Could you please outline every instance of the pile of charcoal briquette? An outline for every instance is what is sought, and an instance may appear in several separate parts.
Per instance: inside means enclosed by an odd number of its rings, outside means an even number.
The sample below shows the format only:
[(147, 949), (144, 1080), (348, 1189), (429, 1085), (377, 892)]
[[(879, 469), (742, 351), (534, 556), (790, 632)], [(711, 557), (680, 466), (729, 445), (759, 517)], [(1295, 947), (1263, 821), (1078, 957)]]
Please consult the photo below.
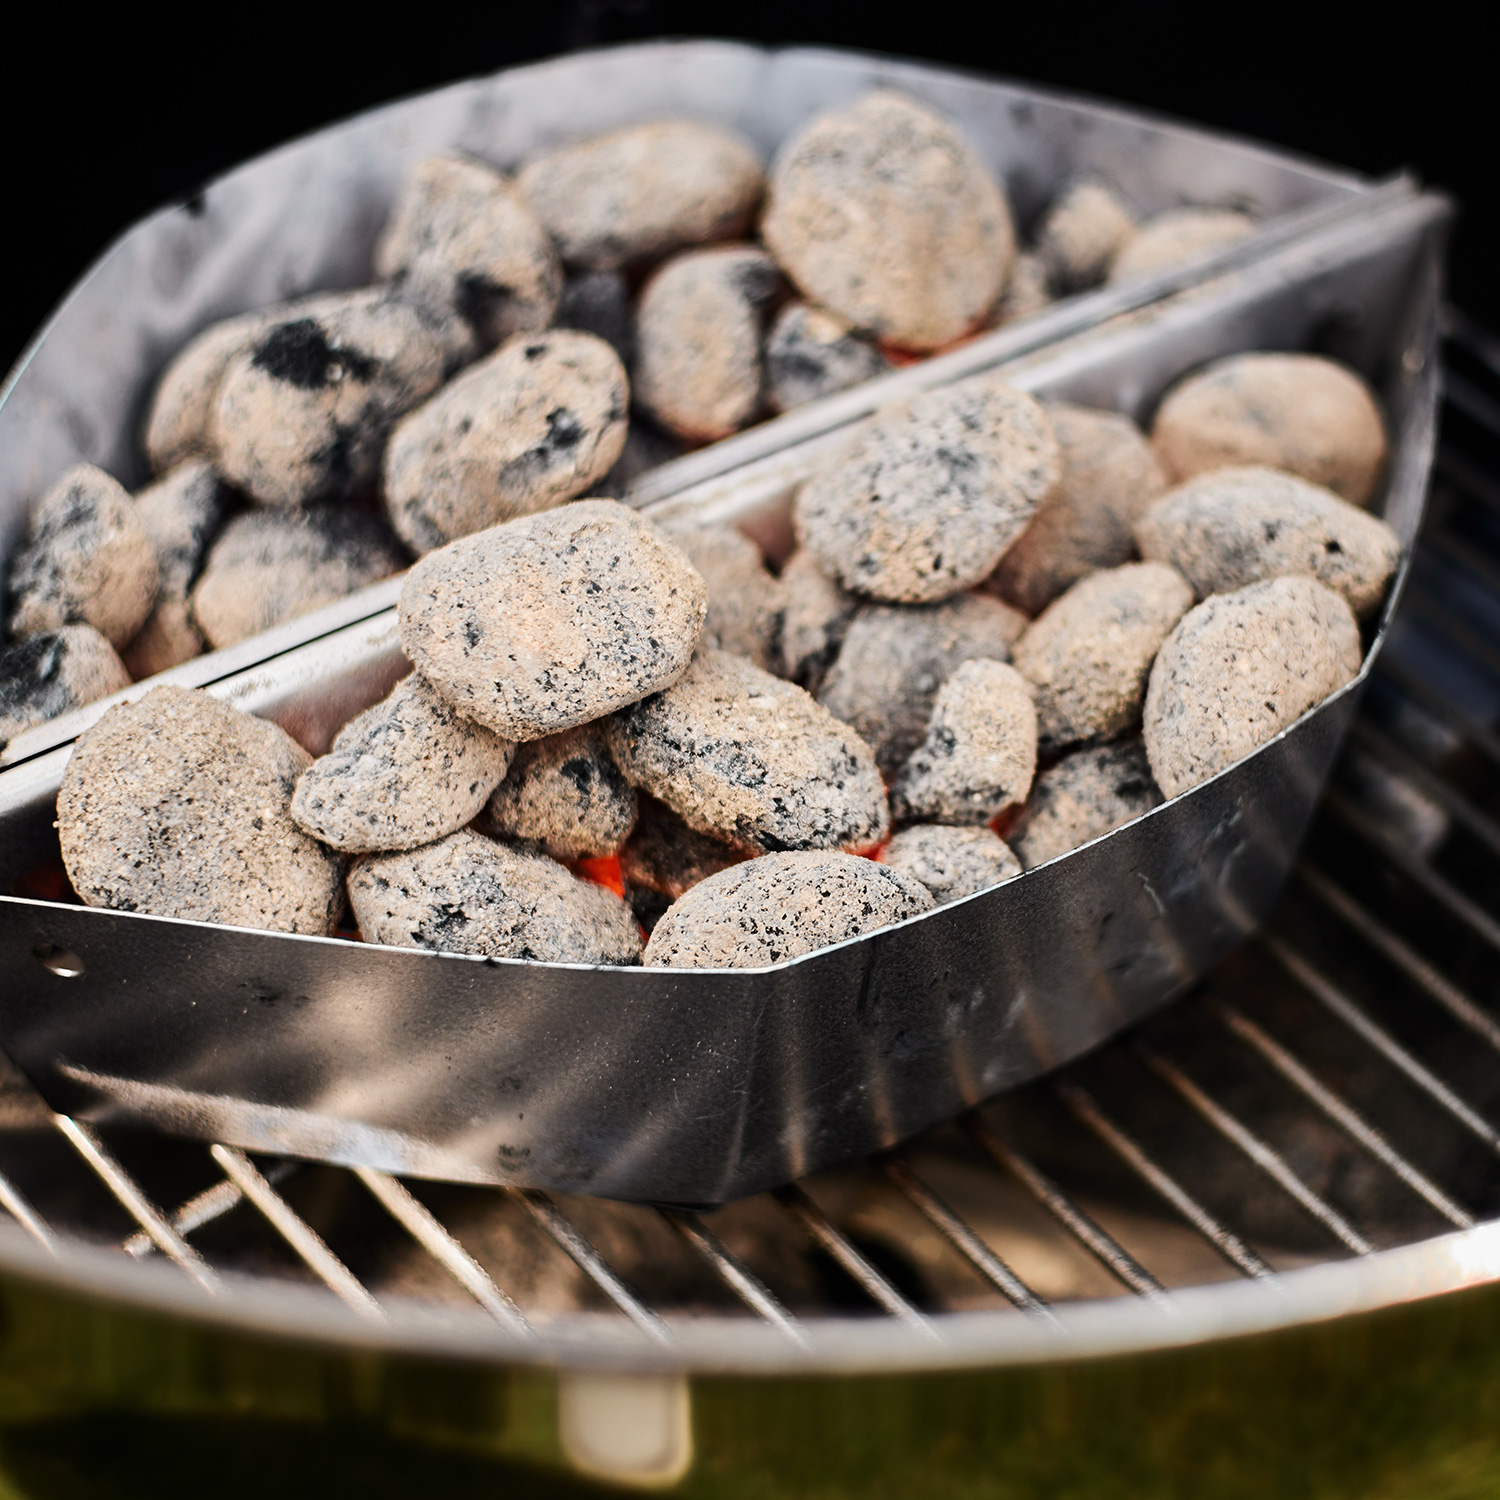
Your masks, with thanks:
[(151, 398), (141, 442), (155, 481), (134, 496), (96, 467), (73, 468), (34, 504), (30, 532), (10, 568), (6, 628), (14, 647), (0, 659), (0, 739), (215, 648), (228, 646), (390, 574), (454, 539), (582, 495), (618, 495), (633, 476), (679, 453), (1101, 282), (1143, 274), (1246, 234), (1252, 222), (1233, 210), (1185, 207), (1139, 222), (1117, 191), (1097, 180), (1068, 182), (1022, 251), (1005, 191), (960, 132), (930, 109), (899, 93), (880, 90), (813, 120), (784, 144), (768, 171), (748, 142), (718, 125), (680, 119), (648, 122), (540, 153), (507, 176), (477, 159), (427, 160), (407, 182), (375, 251), (374, 284), (252, 312), (206, 328), (167, 365)]

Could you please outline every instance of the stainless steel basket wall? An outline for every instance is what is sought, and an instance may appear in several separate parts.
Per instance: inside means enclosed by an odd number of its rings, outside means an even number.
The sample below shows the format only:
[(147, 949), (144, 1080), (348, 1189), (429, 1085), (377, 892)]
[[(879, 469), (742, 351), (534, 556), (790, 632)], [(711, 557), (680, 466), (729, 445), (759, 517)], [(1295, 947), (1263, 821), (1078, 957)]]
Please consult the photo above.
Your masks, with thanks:
[[(1174, 996), (1262, 918), (1280, 886), (1380, 642), (1377, 632), (1360, 679), (1245, 761), (1124, 828), (1015, 881), (882, 933), (767, 970), (721, 972), (593, 969), (440, 956), (7, 899), (0, 901), (0, 959), (17, 978), (0, 1020), (0, 1040), (59, 1110), (93, 1120), (138, 1120), (188, 1135), (421, 1176), (530, 1185), (679, 1203), (718, 1203), (882, 1147), (1077, 1055)], [(1445, 204), (1407, 196), (1306, 236), (1205, 287), (1006, 366), (1012, 380), (1038, 393), (1148, 414), (1165, 385), (1210, 357), (1246, 348), (1323, 348), (1375, 381), (1391, 415), (1394, 454), (1384, 511), (1410, 548), (1420, 519), (1433, 437), (1437, 296)], [(294, 723), (341, 685), (340, 714), (370, 700), (400, 667), (392, 621), (372, 620), (214, 688), (244, 706)], [(779, 490), (754, 465), (670, 504), (774, 534), (799, 455), (776, 455)], [(0, 775), (7, 843), (45, 834), (64, 750)], [(82, 972), (61, 976), (37, 957), (61, 948)]]

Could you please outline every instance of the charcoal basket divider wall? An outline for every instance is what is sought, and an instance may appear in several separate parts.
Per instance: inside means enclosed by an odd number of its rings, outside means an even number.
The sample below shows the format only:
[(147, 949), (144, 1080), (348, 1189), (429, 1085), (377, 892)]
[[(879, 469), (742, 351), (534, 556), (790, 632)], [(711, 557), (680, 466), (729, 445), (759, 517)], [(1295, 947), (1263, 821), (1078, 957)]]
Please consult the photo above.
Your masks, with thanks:
[[(0, 1022), (0, 1038), (57, 1110), (99, 1122), (136, 1120), (245, 1149), (307, 1155), (386, 1172), (687, 1203), (717, 1203), (888, 1145), (1076, 1055), (1179, 992), (1261, 918), (1276, 893), (1358, 697), (1358, 681), (1245, 762), (1115, 834), (1009, 884), (902, 926), (769, 971), (602, 970), (487, 962), (8, 899), (0, 901), (0, 955), (18, 979)], [(1123, 407), (1138, 417), (1172, 376), (1222, 351), (1323, 340), (1382, 385), (1396, 431), (1387, 511), (1409, 547), (1419, 519), (1432, 440), (1439, 254), (1448, 208), (1430, 197), (1388, 204), (1208, 286), (1007, 367), (1009, 377), (1041, 393)], [(392, 616), (325, 638), (218, 689), (245, 707), (287, 720), (354, 682), (373, 698), (401, 668)], [(35, 833), (50, 821), (55, 784), (20, 781), (30, 764), (0, 774), (0, 814)], [(58, 948), (81, 956), (84, 974), (61, 978), (36, 956)], [(752, 485), (736, 520), (766, 519), (766, 495)]]

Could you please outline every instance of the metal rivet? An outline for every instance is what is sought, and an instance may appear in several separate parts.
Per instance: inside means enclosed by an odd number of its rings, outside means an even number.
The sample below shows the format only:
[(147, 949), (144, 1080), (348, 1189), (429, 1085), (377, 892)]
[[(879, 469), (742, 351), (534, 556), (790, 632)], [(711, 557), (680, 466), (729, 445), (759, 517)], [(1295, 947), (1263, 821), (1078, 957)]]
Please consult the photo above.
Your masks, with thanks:
[(72, 951), (55, 944), (44, 943), (36, 945), (33, 949), (33, 954), (40, 963), (51, 972), (59, 977), (68, 978), (80, 977), (85, 973), (84, 962)]

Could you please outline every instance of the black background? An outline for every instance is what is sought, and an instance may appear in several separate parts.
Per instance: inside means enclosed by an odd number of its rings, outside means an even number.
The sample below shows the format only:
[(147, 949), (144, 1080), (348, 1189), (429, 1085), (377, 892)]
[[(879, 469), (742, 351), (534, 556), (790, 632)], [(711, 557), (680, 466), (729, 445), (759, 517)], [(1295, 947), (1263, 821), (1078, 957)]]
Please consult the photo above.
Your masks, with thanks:
[(1402, 10), (1238, 0), (1119, 0), (1111, 5), (994, 0), (959, 6), (913, 0), (900, 10), (803, 0), (703, 6), (672, 0), (564, 0), (468, 8), (347, 8), (323, 17), (251, 7), (172, 12), (173, 20), (155, 20), (141, 7), (119, 7), (111, 18), (65, 6), (27, 17), (25, 34), (6, 38), (4, 296), (0, 301), (0, 368), (8, 367), (70, 283), (118, 231), (162, 203), (189, 196), (202, 181), (283, 140), (391, 98), (577, 47), (657, 35), (722, 35), (768, 42), (821, 42), (917, 56), (1093, 93), (1250, 135), (1376, 175), (1407, 167), (1456, 196), (1463, 211), (1452, 257), (1454, 299), (1493, 326), (1500, 325), (1500, 290), (1490, 266), (1500, 236), (1493, 185), (1497, 78), (1484, 7), (1425, 2)]

